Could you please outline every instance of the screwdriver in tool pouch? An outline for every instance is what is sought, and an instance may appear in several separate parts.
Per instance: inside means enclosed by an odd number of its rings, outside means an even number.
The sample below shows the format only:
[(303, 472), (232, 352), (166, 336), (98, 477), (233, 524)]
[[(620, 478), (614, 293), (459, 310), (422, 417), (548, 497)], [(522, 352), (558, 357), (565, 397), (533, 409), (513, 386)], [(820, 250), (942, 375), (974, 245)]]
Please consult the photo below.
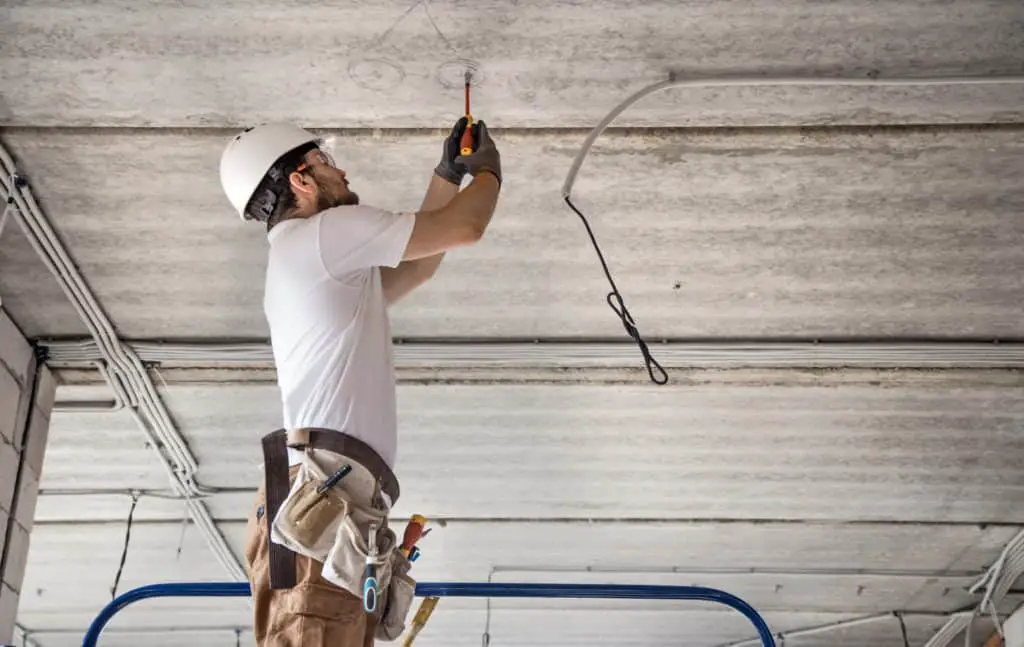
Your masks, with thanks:
[(400, 549), (404, 556), (409, 557), (418, 540), (424, 535), (423, 531), (427, 520), (424, 516), (418, 514), (414, 514), (407, 525)]
[(369, 530), (367, 558), (364, 573), (363, 596), (363, 605), (364, 611), (371, 614), (376, 612), (378, 603), (379, 592), (379, 588), (376, 576), (376, 560), (378, 555), (377, 540), (377, 527), (375, 524), (370, 526)]
[(351, 465), (346, 464), (323, 482), (316, 488), (317, 494), (322, 494), (335, 485), (343, 478), (352, 471)]
[(472, 76), (472, 72), (468, 69), (465, 73), (465, 114), (467, 121), (466, 128), (463, 134), (460, 143), (462, 157), (473, 154), (473, 138), (471, 129), (473, 121), (470, 110), (470, 88)]

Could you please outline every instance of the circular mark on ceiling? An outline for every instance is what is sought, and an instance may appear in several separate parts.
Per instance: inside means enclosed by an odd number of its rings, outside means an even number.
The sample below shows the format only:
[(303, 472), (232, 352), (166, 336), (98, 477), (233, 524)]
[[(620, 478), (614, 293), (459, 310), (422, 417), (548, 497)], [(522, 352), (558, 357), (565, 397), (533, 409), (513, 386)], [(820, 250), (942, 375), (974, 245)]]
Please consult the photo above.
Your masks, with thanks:
[(472, 73), (472, 86), (477, 87), (482, 84), (484, 78), (481, 72), (479, 63), (468, 59), (454, 59), (445, 62), (438, 67), (436, 73), (436, 79), (442, 86), (448, 89), (462, 89), (465, 85), (465, 72), (469, 69)]
[(379, 91), (393, 88), (400, 84), (405, 78), (405, 70), (397, 64), (384, 59), (364, 59), (357, 61), (353, 61), (348, 68), (348, 73), (353, 82), (365, 89)]

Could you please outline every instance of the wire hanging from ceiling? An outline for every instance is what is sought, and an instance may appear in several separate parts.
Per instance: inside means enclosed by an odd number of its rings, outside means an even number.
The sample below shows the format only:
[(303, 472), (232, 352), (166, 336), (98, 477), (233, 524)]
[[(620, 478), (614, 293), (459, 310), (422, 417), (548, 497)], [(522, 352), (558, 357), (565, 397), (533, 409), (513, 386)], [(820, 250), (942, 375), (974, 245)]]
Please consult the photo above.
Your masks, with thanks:
[[(636, 327), (635, 321), (626, 308), (622, 297), (616, 287), (586, 218), (571, 200), (572, 187), (586, 157), (597, 138), (626, 109), (646, 96), (672, 87), (719, 87), (742, 86), (746, 87), (823, 86), (932, 86), (979, 85), (997, 83), (1024, 84), (1023, 75), (939, 77), (880, 78), (880, 72), (874, 70), (865, 77), (777, 77), (744, 75), (677, 79), (675, 72), (669, 73), (669, 79), (644, 87), (620, 103), (591, 131), (581, 147), (569, 170), (562, 188), (562, 197), (570, 208), (582, 219), (613, 290), (607, 297), (609, 304), (620, 318), (629, 334), (641, 349), (651, 381), (660, 384), (667, 384), (668, 377), (663, 368), (655, 361)], [(661, 377), (655, 378), (655, 370), (661, 373)]]
[(127, 520), (125, 537), (119, 564), (118, 568), (115, 575), (113, 584), (111, 588), (111, 600), (116, 599), (117, 589), (122, 575), (126, 560), (129, 547), (134, 514), (139, 500), (139, 493), (133, 491), (131, 495), (132, 501)]

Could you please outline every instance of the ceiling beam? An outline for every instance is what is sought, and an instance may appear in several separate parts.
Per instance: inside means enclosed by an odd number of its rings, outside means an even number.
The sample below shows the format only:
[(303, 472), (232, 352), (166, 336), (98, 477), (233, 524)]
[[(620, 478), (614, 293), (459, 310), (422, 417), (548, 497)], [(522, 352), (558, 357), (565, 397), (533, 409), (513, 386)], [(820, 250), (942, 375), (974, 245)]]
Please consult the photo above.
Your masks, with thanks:
[[(651, 349), (665, 368), (743, 368), (747, 367), (810, 368), (1024, 368), (1024, 342), (968, 342), (946, 341), (907, 342), (821, 342), (812, 340), (801, 342), (651, 342)], [(639, 366), (642, 362), (637, 348), (630, 342), (513, 341), (488, 343), (474, 342), (410, 342), (395, 340), (395, 362), (397, 367), (474, 367), (551, 367), (555, 368), (624, 367)], [(216, 366), (220, 364), (262, 366), (272, 365), (273, 359), (269, 343), (220, 343), (216, 342), (168, 343), (157, 341), (126, 342), (143, 361), (168, 367)], [(93, 340), (40, 342), (48, 353), (48, 363), (54, 367), (83, 366), (103, 358)]]

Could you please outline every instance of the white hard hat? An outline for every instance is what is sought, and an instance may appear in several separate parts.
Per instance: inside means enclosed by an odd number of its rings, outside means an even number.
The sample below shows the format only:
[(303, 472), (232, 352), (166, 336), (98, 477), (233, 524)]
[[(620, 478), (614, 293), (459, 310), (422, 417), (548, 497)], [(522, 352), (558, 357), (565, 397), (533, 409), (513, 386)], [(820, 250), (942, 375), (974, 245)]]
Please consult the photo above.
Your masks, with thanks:
[(245, 208), (267, 173), (278, 159), (287, 153), (305, 144), (318, 142), (318, 138), (306, 130), (294, 125), (282, 123), (271, 123), (262, 125), (243, 131), (229, 142), (222, 154), (220, 165), (220, 175), (222, 186), (229, 200), (242, 219), (246, 220)]

